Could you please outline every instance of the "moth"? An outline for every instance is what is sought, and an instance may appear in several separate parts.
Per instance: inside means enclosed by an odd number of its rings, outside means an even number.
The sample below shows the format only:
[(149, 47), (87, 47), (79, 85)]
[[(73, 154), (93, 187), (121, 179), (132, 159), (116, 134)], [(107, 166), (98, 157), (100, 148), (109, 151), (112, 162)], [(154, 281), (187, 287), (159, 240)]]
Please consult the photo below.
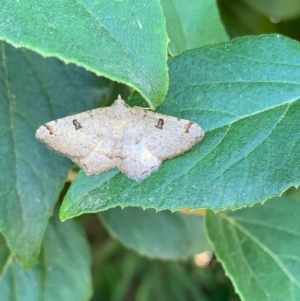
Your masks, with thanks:
[(112, 168), (116, 167), (130, 178), (138, 181), (143, 179), (159, 168), (163, 160), (177, 156), (185, 152), (204, 137), (204, 132), (202, 128), (191, 121), (157, 113), (137, 107), (128, 107), (120, 95), (111, 107), (99, 108), (52, 121), (40, 126), (36, 132), (36, 138), (56, 152), (68, 157), (85, 171), (87, 175), (99, 174)]

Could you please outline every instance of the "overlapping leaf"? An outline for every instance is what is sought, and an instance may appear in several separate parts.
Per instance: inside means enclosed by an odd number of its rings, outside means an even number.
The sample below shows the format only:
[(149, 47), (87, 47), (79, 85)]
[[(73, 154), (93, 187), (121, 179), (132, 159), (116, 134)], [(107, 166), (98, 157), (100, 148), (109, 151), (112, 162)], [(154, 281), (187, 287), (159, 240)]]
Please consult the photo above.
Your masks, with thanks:
[(215, 0), (190, 0), (186, 1), (174, 0), (163, 0), (162, 3), (163, 8), (166, 19), (167, 30), (170, 41), (168, 48), (172, 55), (177, 55), (186, 50), (198, 47), (210, 43), (226, 41), (228, 38), (220, 19), (217, 7)]
[(195, 121), (207, 131), (204, 139), (185, 154), (163, 163), (160, 169), (142, 182), (135, 182), (114, 170), (101, 175), (88, 177), (83, 173), (79, 174), (65, 198), (60, 214), (63, 220), (83, 213), (99, 211), (118, 206), (137, 206), (148, 208), (178, 210), (186, 207), (194, 209), (204, 207), (210, 207), (216, 210), (227, 208), (237, 208), (260, 201), (281, 193), (289, 187), (300, 183), (300, 165), (294, 163), (300, 160), (300, 79), (300, 46), (298, 42), (276, 35), (235, 39), (231, 42), (205, 46), (201, 48), (188, 51), (170, 60), (169, 64), (170, 76), (170, 88), (164, 103), (158, 108), (160, 112)]
[(10, 259), (11, 255), (10, 251), (3, 236), (0, 233), (0, 278), (1, 280), (2, 276), (6, 269)]
[(262, 301), (277, 300), (287, 300), (294, 301), (299, 300), (300, 288), (300, 257), (299, 253), (300, 227), (298, 222), (298, 218), (300, 209), (300, 202), (286, 197), (282, 197), (268, 200), (263, 206), (259, 204), (251, 208), (242, 209), (235, 212), (228, 212), (215, 214), (211, 211), (207, 212), (206, 224), (209, 237), (218, 258), (222, 263), (225, 270), (233, 282), (243, 301), (247, 301), (258, 300)]
[(204, 230), (202, 216), (198, 215), (191, 215), (180, 213), (173, 213), (169, 211), (156, 212), (150, 209), (144, 211), (139, 208), (113, 208), (100, 214), (101, 219), (104, 223), (111, 234), (129, 248), (133, 249), (140, 254), (151, 258), (170, 259), (174, 260), (179, 259), (185, 259), (197, 253), (209, 250), (211, 249), (207, 242)]
[(17, 50), (2, 41), (0, 45), (1, 58), (0, 65), (0, 164), (1, 168), (0, 179), (0, 229), (13, 253), (20, 259), (23, 265), (28, 267), (33, 264), (38, 254), (43, 234), (53, 207), (58, 197), (68, 170), (71, 165), (70, 161), (54, 153), (35, 139), (35, 130), (47, 121), (95, 107), (102, 99), (111, 98), (110, 92), (113, 86), (109, 86), (108, 80), (99, 79), (92, 74), (71, 64), (67, 66), (56, 59), (44, 59), (33, 52), (22, 49)]
[(155, 107), (164, 99), (168, 86), (168, 80), (166, 64), (167, 56), (167, 37), (164, 18), (159, 1), (117, 1), (103, 0), (92, 1), (82, 0), (78, 1), (68, 0), (62, 1), (58, 0), (38, 2), (34, 0), (23, 1), (5, 0), (0, 0), (1, 13), (0, 18), (0, 37), (18, 47), (22, 46), (36, 51), (46, 56), (55, 56), (66, 62), (75, 63), (99, 75), (103, 75), (111, 79), (128, 84), (138, 90), (148, 101), (151, 107)]
[(38, 301), (69, 300), (88, 301), (92, 294), (90, 268), (91, 262), (91, 255), (86, 241), (78, 226), (73, 221), (62, 224), (56, 217), (51, 219), (47, 229), (39, 258), (35, 266), (27, 270), (22, 269), (16, 260), (13, 260), (7, 268), (2, 280), (0, 282), (1, 300), (30, 301)]
[(234, 1), (218, 0), (218, 6), (220, 10), (224, 24), (226, 24), (226, 30), (230, 37), (236, 37), (250, 35), (258, 35), (263, 33), (268, 34), (279, 32), (278, 31), (276, 24), (271, 22), (269, 17), (261, 14), (242, 0)]

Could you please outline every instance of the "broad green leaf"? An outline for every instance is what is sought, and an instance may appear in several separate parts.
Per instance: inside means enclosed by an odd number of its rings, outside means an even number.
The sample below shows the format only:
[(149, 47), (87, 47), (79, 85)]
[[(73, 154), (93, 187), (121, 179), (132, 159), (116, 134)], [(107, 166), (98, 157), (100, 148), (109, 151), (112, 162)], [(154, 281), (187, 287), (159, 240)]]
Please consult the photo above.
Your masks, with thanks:
[(186, 50), (202, 46), (202, 45), (229, 40), (220, 19), (217, 7), (215, 0), (190, 0), (186, 1), (176, 0), (163, 0), (161, 1), (166, 19), (167, 30), (170, 41), (169, 44), (169, 50), (172, 55), (177, 55)]
[(287, 300), (292, 301), (299, 300), (300, 290), (300, 255), (299, 251), (300, 229), (299, 218), (300, 202), (287, 197), (276, 198), (271, 199), (262, 205), (258, 204), (252, 208), (247, 208), (239, 210), (235, 212), (224, 212), (216, 214), (211, 211), (207, 211), (206, 222), (207, 232), (216, 254), (218, 258), (222, 263), (227, 275), (231, 278), (236, 290), (244, 301), (250, 301), (257, 300), (261, 301), (282, 300)]
[(300, 165), (295, 163), (300, 161), (300, 48), (299, 42), (277, 35), (237, 38), (230, 42), (206, 46), (185, 52), (169, 61), (170, 81), (170, 89), (164, 102), (159, 108), (159, 112), (191, 120), (202, 126), (206, 132), (205, 138), (188, 152), (171, 160), (165, 161), (159, 170), (141, 182), (131, 180), (115, 170), (96, 176), (86, 176), (83, 172), (78, 175), (65, 197), (60, 214), (63, 220), (83, 213), (100, 211), (115, 207), (137, 206), (147, 208), (177, 210), (185, 208), (196, 209), (206, 207), (221, 210), (229, 207), (234, 209), (266, 200), (272, 196), (280, 194), (291, 186), (300, 185)]
[(89, 248), (85, 238), (79, 227), (73, 221), (62, 224), (57, 217), (51, 219), (46, 231), (40, 255), (36, 264), (31, 269), (25, 270), (21, 268), (16, 260), (13, 260), (7, 269), (0, 284), (1, 300), (30, 301), (40, 301), (67, 300), (88, 301), (92, 293), (90, 269), (91, 263), (91, 256)]
[(9, 262), (11, 257), (10, 255), (10, 251), (7, 245), (4, 237), (0, 234), (0, 280), (1, 280), (3, 273), (4, 273)]
[(74, 1), (70, 0), (61, 1), (57, 0), (40, 2), (33, 0), (22, 1), (8, 0), (0, 0), (1, 13), (0, 18), (0, 38), (18, 47), (22, 46), (35, 51), (45, 56), (55, 56), (66, 62), (74, 63), (98, 74), (129, 85), (141, 93), (147, 100), (150, 106), (154, 107), (161, 103), (168, 88), (168, 78), (166, 65), (167, 55), (167, 37), (164, 18), (160, 4), (158, 0), (141, 2), (133, 0), (122, 1), (98, 0), (93, 1), (83, 0)]
[(167, 211), (156, 212), (155, 210), (149, 209), (144, 211), (140, 208), (132, 208), (123, 209), (119, 208), (114, 208), (101, 213), (100, 217), (107, 229), (114, 237), (120, 241), (127, 247), (142, 255), (152, 258), (169, 259), (185, 259), (197, 253), (209, 250), (211, 249), (207, 242), (203, 225), (203, 218), (199, 215), (191, 215), (180, 213), (174, 213)]
[(271, 18), (275, 18), (279, 20), (285, 20), (293, 18), (300, 16), (300, 2), (297, 0), (266, 0), (262, 1), (258, 0), (244, 0), (244, 1), (263, 14)]
[(38, 127), (48, 121), (74, 113), (93, 108), (103, 99), (110, 98), (113, 87), (108, 80), (98, 78), (93, 74), (73, 65), (65, 65), (57, 59), (51, 58), (45, 59), (30, 51), (22, 49), (17, 50), (4, 42), (0, 42), (0, 153), (0, 164), (1, 168), (0, 181), (0, 230), (6, 239), (8, 246), (26, 268), (31, 266), (37, 257), (44, 232), (55, 203), (63, 186), (67, 173), (71, 166), (70, 161), (51, 151), (35, 139), (35, 132)]

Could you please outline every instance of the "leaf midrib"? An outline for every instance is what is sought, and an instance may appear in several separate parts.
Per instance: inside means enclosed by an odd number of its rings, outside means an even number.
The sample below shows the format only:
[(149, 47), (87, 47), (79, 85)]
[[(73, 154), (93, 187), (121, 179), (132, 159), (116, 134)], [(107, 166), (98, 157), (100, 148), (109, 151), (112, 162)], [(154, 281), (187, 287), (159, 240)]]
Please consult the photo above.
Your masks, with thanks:
[(97, 17), (97, 16), (92, 13), (80, 0), (76, 0), (76, 1), (78, 4), (80, 6), (95, 20), (97, 24), (107, 32), (109, 33), (109, 34), (113, 39), (117, 45), (122, 45), (122, 48), (124, 52), (129, 57), (130, 57), (132, 62), (138, 67), (140, 71), (143, 75), (146, 80), (147, 78), (147, 80), (151, 87), (152, 89), (152, 83), (149, 79), (144, 72), (143, 68), (141, 68), (140, 63), (136, 60), (134, 58), (130, 52), (125, 46), (124, 44), (121, 44), (119, 40), (115, 38), (115, 37), (100, 21)]
[(237, 221), (233, 218), (232, 218), (225, 214), (219, 214), (219, 216), (225, 220), (235, 228), (237, 229), (256, 244), (261, 249), (273, 259), (273, 260), (282, 271), (296, 286), (300, 288), (300, 282), (298, 282), (295, 278), (285, 267), (276, 254), (271, 251), (267, 246), (260, 241), (240, 224), (236, 222)]
[[(11, 132), (12, 142), (12, 149), (14, 161), (13, 166), (14, 176), (16, 185), (15, 186), (15, 190), (17, 194), (17, 199), (19, 203), (21, 211), (21, 224), (22, 222), (21, 230), (22, 232), (21, 237), (24, 233), (24, 219), (25, 221), (24, 215), (24, 211), (23, 206), (18, 188), (18, 179), (17, 164), (16, 143), (16, 139), (14, 129), (14, 120), (12, 104), (12, 95), (10, 86), (8, 78), (8, 70), (6, 62), (5, 47), (5, 43), (1, 41), (1, 58), (3, 62), (4, 78), (5, 85), (6, 87), (9, 115), (9, 127)], [(7, 239), (7, 244), (10, 245), (10, 239)], [(8, 213), (7, 209), (5, 213)]]
[[(249, 263), (246, 259), (244, 255), (242, 258), (242, 259), (251, 276), (257, 284), (257, 285), (261, 290), (264, 294), (267, 300), (268, 293), (266, 292), (264, 288), (259, 282), (252, 268)], [(236, 228), (233, 228), (233, 233), (234, 239), (241, 253), (244, 254), (244, 252), (239, 241), (237, 234)], [(237, 285), (236, 284), (236, 288), (239, 292), (239, 296), (243, 296), (242, 291), (239, 290), (239, 286)], [(232, 274), (232, 279), (233, 283), (236, 283), (236, 280), (234, 276)], [(224, 260), (222, 260), (223, 265), (226, 266), (226, 264)], [(221, 227), (221, 230), (224, 234), (224, 231)], [(224, 235), (223, 233), (223, 237), (226, 237), (225, 233)], [(228, 240), (225, 241), (228, 242)]]
[(294, 236), (300, 240), (300, 234), (297, 233), (285, 228), (277, 226), (274, 226), (265, 222), (254, 220), (253, 220), (242, 218), (238, 217), (240, 218), (235, 218), (236, 221), (247, 223), (249, 224), (256, 225), (267, 228), (271, 230), (281, 231), (286, 233), (287, 234)]

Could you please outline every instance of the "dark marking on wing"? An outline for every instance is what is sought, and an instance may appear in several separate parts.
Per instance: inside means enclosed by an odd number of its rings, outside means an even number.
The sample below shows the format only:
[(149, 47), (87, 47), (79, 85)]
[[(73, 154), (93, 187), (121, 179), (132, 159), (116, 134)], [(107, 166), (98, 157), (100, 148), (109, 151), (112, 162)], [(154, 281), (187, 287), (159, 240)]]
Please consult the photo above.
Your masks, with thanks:
[(122, 160), (126, 159), (126, 157), (124, 154), (123, 156), (121, 152), (120, 154), (114, 154), (113, 158), (115, 159), (119, 159)]
[(78, 159), (78, 162), (83, 166), (86, 168), (87, 168), (87, 165), (84, 163), (82, 163), (81, 159)]
[(193, 123), (194, 122), (188, 122), (184, 127), (183, 129), (184, 133), (189, 133), (189, 130)]
[(157, 166), (153, 166), (148, 170), (143, 172), (142, 175), (144, 175), (144, 174), (149, 172), (155, 168), (157, 168)]
[(82, 128), (82, 126), (75, 118), (73, 121), (73, 125), (75, 126), (75, 130), (80, 130), (78, 129)]
[(162, 130), (163, 129), (164, 121), (161, 117), (158, 121), (157, 125), (155, 127)]
[(106, 153), (108, 154), (104, 154), (107, 158), (111, 160), (112, 158), (113, 160), (113, 154), (111, 153)]
[(49, 131), (50, 135), (55, 135), (56, 133), (55, 129), (51, 126), (47, 124), (45, 124), (44, 127)]

